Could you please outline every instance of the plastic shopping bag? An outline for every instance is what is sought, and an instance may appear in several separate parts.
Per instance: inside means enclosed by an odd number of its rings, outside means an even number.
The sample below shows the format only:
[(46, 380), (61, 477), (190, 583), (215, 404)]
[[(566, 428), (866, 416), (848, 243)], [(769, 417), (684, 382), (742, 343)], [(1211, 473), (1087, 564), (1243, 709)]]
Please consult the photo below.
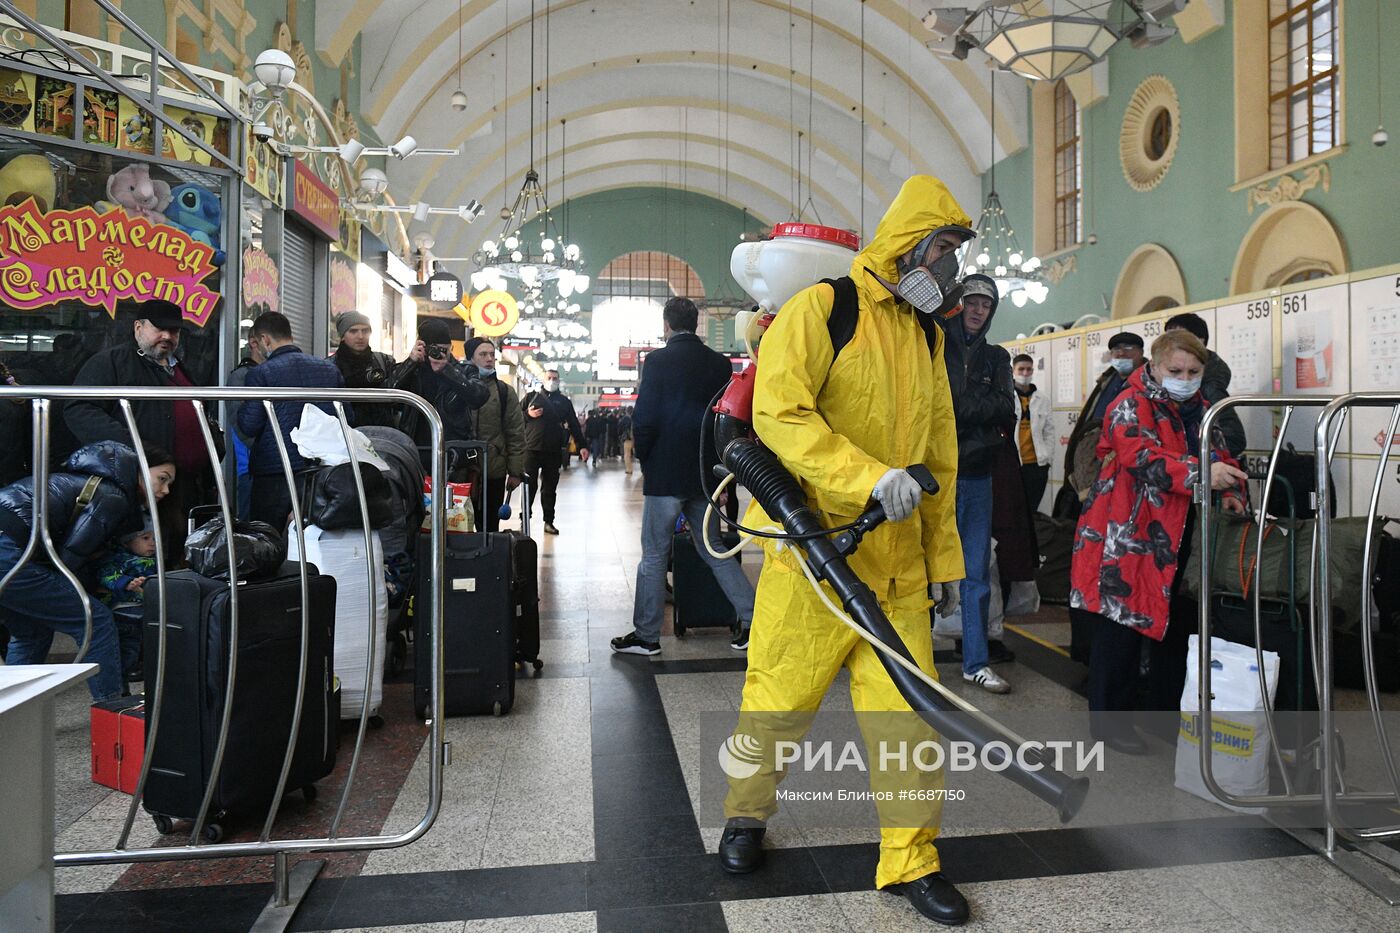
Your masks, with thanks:
[(1039, 611), (1041, 604), (1040, 594), (1035, 580), (1027, 581), (1012, 581), (1004, 609), (1004, 615), (1009, 616), (1030, 615)]
[[(1254, 648), (1211, 637), (1211, 722), (1212, 772), (1217, 784), (1228, 793), (1242, 796), (1268, 794), (1271, 747), (1264, 702), (1260, 689), (1256, 652)], [(1186, 683), (1181, 702), (1181, 713), (1175, 769), (1175, 787), (1243, 813), (1261, 812), (1256, 808), (1235, 807), (1219, 802), (1206, 787), (1201, 772), (1198, 660), (1199, 656), (1199, 635), (1191, 634), (1189, 641)], [(1263, 651), (1265, 680), (1271, 705), (1276, 694), (1279, 671), (1279, 654)]]
[[(990, 595), (986, 631), (988, 640), (1000, 640), (1004, 633), (1004, 615), (999, 572), (995, 554), (995, 546), (993, 541), (989, 570)], [(933, 613), (933, 636), (959, 639), (963, 637), (961, 601), (958, 609), (946, 617)], [(955, 583), (946, 585), (959, 585)]]
[[(350, 456), (338, 418), (323, 411), (309, 402), (303, 408), (300, 424), (290, 432), (290, 436), (303, 458), (320, 461), (325, 466), (336, 466), (350, 462)], [(349, 433), (355, 444), (355, 449), (361, 463), (370, 463), (382, 473), (390, 472), (389, 465), (376, 453), (369, 438), (358, 430), (351, 429)]]

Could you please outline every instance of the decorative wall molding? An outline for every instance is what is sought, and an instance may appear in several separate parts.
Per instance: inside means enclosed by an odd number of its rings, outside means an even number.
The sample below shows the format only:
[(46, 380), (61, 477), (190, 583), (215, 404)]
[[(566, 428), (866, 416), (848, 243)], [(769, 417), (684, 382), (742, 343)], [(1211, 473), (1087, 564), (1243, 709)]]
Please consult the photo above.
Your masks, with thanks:
[[(1136, 191), (1145, 192), (1154, 189), (1165, 176), (1172, 163), (1179, 144), (1181, 121), (1179, 99), (1173, 84), (1164, 75), (1154, 74), (1144, 79), (1134, 91), (1125, 110), (1120, 132), (1120, 162), (1126, 182)], [(1160, 139), (1159, 126), (1165, 129), (1166, 139)]]
[(1077, 253), (1072, 253), (1064, 257), (1052, 260), (1042, 266), (1042, 276), (1053, 285), (1059, 285), (1067, 275), (1077, 271)]
[(1300, 176), (1287, 175), (1281, 176), (1272, 187), (1267, 183), (1258, 184), (1249, 189), (1247, 204), (1247, 212), (1252, 215), (1256, 205), (1267, 208), (1288, 201), (1300, 201), (1304, 194), (1321, 185), (1323, 192), (1330, 192), (1330, 167), (1324, 162), (1307, 167)]

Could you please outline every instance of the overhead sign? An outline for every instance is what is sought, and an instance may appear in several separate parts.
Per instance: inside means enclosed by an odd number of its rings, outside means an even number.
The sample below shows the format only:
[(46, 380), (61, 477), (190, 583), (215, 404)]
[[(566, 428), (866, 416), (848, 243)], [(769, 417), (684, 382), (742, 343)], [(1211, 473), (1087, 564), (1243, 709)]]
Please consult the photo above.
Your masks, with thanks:
[(162, 299), (180, 306), (184, 319), (202, 327), (207, 323), (220, 297), (201, 282), (214, 271), (212, 247), (192, 240), (183, 230), (128, 215), (118, 206), (100, 214), (92, 206), (40, 213), (32, 197), (20, 205), (0, 206), (0, 298), (16, 309), (33, 310), (69, 299), (104, 309), (114, 318), (118, 301)]
[(642, 357), (651, 350), (658, 349), (660, 345), (654, 346), (619, 346), (618, 351), (618, 369), (638, 369)]
[(498, 290), (486, 290), (476, 295), (469, 308), (468, 321), (477, 336), (496, 337), (507, 335), (519, 322), (519, 311), (516, 299), (509, 292)]
[(463, 300), (463, 290), (461, 280), (450, 273), (439, 272), (430, 277), (426, 283), (414, 286), (409, 290), (412, 297), (426, 301), (439, 308), (452, 309)]
[(339, 240), (341, 236), (340, 220), (341, 216), (339, 197), (331, 187), (315, 175), (311, 168), (299, 160), (292, 160), (293, 172), (289, 179), (287, 208), (331, 240)]

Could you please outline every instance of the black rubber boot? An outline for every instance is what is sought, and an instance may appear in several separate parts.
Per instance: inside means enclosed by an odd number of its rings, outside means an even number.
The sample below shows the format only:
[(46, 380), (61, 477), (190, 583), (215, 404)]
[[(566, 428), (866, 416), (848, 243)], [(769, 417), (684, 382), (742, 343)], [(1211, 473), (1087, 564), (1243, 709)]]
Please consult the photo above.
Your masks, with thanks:
[(766, 829), (750, 820), (731, 820), (726, 826), (719, 844), (718, 851), (721, 864), (725, 871), (734, 874), (743, 874), (753, 872), (763, 864), (764, 854), (762, 842)]
[(935, 872), (908, 882), (886, 886), (885, 891), (905, 897), (920, 914), (940, 924), (952, 926), (961, 925), (968, 920), (970, 912), (968, 903), (955, 886), (942, 877), (941, 872)]

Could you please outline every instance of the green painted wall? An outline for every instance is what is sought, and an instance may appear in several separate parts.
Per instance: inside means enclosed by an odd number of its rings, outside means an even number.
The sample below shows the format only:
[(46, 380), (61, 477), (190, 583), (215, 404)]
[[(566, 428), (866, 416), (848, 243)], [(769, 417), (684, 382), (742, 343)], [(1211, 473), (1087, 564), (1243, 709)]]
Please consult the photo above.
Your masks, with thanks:
[[(699, 276), (707, 294), (715, 294), (723, 282), (722, 294), (733, 296), (743, 295), (728, 272), (730, 254), (742, 231), (758, 231), (765, 227), (740, 209), (704, 195), (680, 190), (654, 187), (635, 187), (597, 193), (574, 199), (551, 209), (562, 235), (567, 218), (567, 239), (579, 245), (591, 276), (595, 278), (611, 259), (636, 251), (661, 251), (686, 261)], [(710, 345), (720, 350), (734, 349), (732, 320), (721, 328), (711, 327)], [(582, 318), (587, 325), (592, 305), (592, 291), (579, 302), (584, 311)], [(536, 234), (534, 223), (527, 225), (527, 233)]]
[[(1248, 191), (1229, 192), (1234, 182), (1233, 23), (1229, 18), (1224, 27), (1190, 45), (1177, 38), (1153, 49), (1138, 50), (1123, 42), (1109, 56), (1109, 97), (1083, 113), (1086, 237), (1092, 215), (1099, 243), (1077, 249), (1078, 269), (1054, 287), (1045, 304), (1018, 309), (1007, 302), (997, 315), (992, 337), (1009, 340), (1045, 321), (1066, 323), (1085, 313), (1104, 313), (1125, 259), (1143, 242), (1161, 243), (1175, 258), (1186, 282), (1188, 303), (1225, 297), (1237, 249), (1261, 209), (1247, 213)], [(1343, 0), (1343, 141), (1349, 148), (1330, 159), (1331, 191), (1315, 188), (1302, 198), (1326, 214), (1342, 236), (1351, 271), (1400, 261), (1394, 218), (1400, 215), (1400, 143), (1374, 148), (1369, 138), (1377, 125), (1376, 76), (1382, 62), (1389, 64), (1383, 122), (1394, 131), (1400, 131), (1400, 108), (1394, 63), (1400, 56), (1400, 4), (1381, 3), (1380, 59), (1377, 55), (1374, 3)], [(1163, 74), (1175, 85), (1181, 108), (1180, 142), (1173, 164), (1162, 182), (1151, 192), (1137, 193), (1124, 181), (1117, 146), (1126, 103), (1142, 80), (1152, 74)], [(1025, 246), (1031, 226), (1032, 145), (996, 165), (995, 186)]]

